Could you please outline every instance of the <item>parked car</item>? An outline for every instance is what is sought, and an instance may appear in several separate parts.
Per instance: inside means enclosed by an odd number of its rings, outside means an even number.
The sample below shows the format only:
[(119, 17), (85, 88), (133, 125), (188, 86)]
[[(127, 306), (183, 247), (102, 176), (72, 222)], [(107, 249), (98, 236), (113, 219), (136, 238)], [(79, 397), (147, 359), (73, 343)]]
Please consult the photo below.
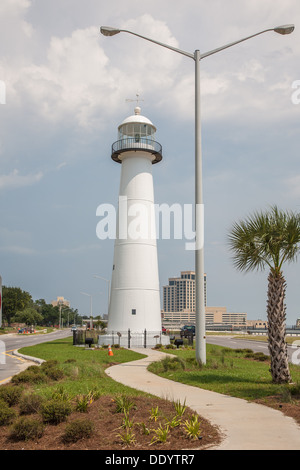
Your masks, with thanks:
[(185, 337), (185, 338), (191, 335), (195, 336), (195, 326), (193, 325), (185, 325), (182, 329), (181, 327), (180, 334), (181, 338)]

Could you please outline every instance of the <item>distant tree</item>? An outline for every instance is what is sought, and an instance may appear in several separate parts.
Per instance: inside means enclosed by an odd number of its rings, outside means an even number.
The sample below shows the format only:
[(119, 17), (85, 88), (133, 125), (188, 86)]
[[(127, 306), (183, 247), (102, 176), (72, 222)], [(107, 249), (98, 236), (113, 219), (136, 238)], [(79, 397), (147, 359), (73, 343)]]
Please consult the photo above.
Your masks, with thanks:
[(44, 299), (40, 299), (35, 301), (34, 306), (41, 315), (42, 315), (43, 319), (43, 323), (45, 326), (58, 324), (59, 318), (59, 311), (58, 307), (53, 307), (52, 304), (47, 304), (45, 300)]
[(107, 325), (107, 323), (103, 321), (100, 315), (99, 314), (96, 318), (95, 316), (94, 325), (98, 328), (96, 329), (100, 329), (103, 330)]
[(13, 321), (21, 323), (25, 323), (27, 325), (35, 325), (39, 324), (39, 325), (43, 324), (43, 316), (39, 313), (38, 313), (36, 309), (32, 307), (28, 307), (23, 310), (15, 313), (17, 314), (13, 317)]
[(283, 275), (282, 267), (285, 262), (292, 262), (296, 260), (300, 244), (300, 215), (289, 212), (280, 211), (275, 205), (271, 210), (264, 213), (256, 213), (244, 221), (234, 224), (229, 235), (229, 241), (230, 247), (233, 252), (233, 261), (238, 270), (244, 271), (263, 270), (266, 266), (269, 270), (267, 299), (268, 335), (269, 350), (271, 359), (271, 371), (273, 382), (278, 383), (287, 383), (291, 381), (288, 362), (287, 347), (285, 340), (285, 330), (286, 308), (285, 303), (286, 281)]
[(9, 327), (13, 317), (16, 313), (18, 311), (24, 310), (26, 307), (31, 306), (33, 302), (31, 296), (28, 292), (24, 291), (18, 287), (9, 287), (3, 286), (2, 293), (2, 309), (3, 321), (8, 323)]

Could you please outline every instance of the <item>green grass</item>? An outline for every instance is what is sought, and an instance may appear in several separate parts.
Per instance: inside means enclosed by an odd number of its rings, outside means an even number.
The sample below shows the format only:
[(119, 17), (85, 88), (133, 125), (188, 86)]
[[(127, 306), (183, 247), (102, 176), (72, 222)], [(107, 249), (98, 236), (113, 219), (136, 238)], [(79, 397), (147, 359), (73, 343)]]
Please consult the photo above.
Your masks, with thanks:
[(35, 391), (40, 395), (50, 398), (52, 394), (58, 387), (62, 385), (66, 393), (73, 397), (79, 394), (85, 394), (94, 389), (99, 390), (102, 395), (115, 395), (123, 393), (134, 395), (141, 394), (135, 390), (124, 386), (114, 381), (106, 375), (105, 368), (111, 363), (120, 363), (127, 362), (139, 359), (145, 356), (129, 350), (123, 349), (113, 349), (114, 356), (108, 356), (108, 349), (91, 350), (73, 346), (71, 337), (62, 340), (58, 340), (40, 344), (35, 346), (26, 347), (19, 350), (20, 353), (46, 360), (57, 360), (59, 368), (63, 370), (65, 377), (61, 382), (42, 383), (34, 385)]
[[(207, 361), (206, 365), (199, 366), (195, 359), (195, 350), (191, 349), (185, 349), (163, 350), (173, 355), (178, 359), (157, 362), (150, 365), (149, 370), (163, 377), (186, 384), (248, 400), (252, 400), (282, 393), (285, 385), (280, 386), (272, 383), (271, 375), (269, 371), (270, 365), (269, 361), (263, 362), (245, 357), (246, 352), (222, 347), (214, 345), (207, 344)], [(289, 365), (294, 382), (300, 384), (300, 367), (292, 364)]]

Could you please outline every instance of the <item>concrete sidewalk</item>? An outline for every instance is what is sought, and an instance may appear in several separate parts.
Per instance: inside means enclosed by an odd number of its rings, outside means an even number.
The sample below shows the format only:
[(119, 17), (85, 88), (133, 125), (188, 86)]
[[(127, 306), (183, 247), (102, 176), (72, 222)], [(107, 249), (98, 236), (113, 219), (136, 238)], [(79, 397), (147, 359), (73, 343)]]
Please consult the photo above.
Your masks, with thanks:
[(161, 352), (149, 349), (133, 349), (135, 351), (148, 356), (140, 360), (113, 366), (107, 369), (106, 373), (114, 380), (123, 384), (142, 391), (147, 392), (159, 397), (171, 400), (180, 400), (182, 404), (186, 399), (186, 405), (218, 427), (223, 435), (222, 444), (213, 449), (224, 450), (300, 450), (300, 428), (293, 419), (285, 416), (280, 412), (265, 406), (252, 403), (239, 399), (183, 384), (159, 377), (147, 371), (148, 364), (162, 359), (167, 355)]

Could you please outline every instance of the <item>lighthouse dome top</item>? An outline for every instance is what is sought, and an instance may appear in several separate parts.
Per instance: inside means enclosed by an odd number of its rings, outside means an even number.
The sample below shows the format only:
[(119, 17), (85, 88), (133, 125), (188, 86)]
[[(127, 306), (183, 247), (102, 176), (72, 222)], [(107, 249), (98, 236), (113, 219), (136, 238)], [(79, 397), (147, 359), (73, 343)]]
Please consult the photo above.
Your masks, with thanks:
[(122, 153), (131, 151), (138, 152), (146, 152), (153, 155), (152, 163), (156, 163), (162, 160), (162, 149), (160, 144), (155, 139), (156, 128), (150, 120), (144, 116), (141, 115), (141, 108), (137, 105), (134, 110), (135, 114), (126, 118), (118, 128), (118, 141), (112, 145), (112, 159), (120, 164), (123, 160), (120, 156)]
[(123, 126), (127, 124), (131, 124), (133, 123), (140, 124), (144, 124), (149, 126), (153, 128), (153, 129), (151, 133), (152, 134), (156, 132), (156, 128), (150, 120), (146, 117), (142, 115), (141, 114), (141, 108), (137, 105), (134, 110), (134, 115), (132, 115), (128, 117), (123, 121), (119, 127), (119, 131), (122, 126)]

